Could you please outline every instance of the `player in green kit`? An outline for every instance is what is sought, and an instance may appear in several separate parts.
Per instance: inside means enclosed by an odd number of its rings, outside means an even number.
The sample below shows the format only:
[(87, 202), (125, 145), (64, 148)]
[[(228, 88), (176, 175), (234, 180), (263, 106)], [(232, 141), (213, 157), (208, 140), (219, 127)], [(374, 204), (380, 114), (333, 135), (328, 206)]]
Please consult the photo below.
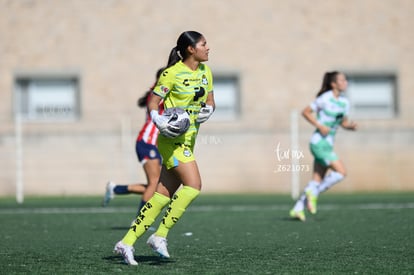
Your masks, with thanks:
[[(193, 200), (199, 195), (201, 188), (201, 177), (193, 153), (195, 143), (200, 124), (208, 120), (215, 108), (212, 73), (209, 67), (201, 62), (208, 61), (209, 48), (203, 35), (194, 31), (188, 31), (181, 34), (177, 41), (177, 46), (173, 48), (170, 54), (167, 67), (162, 73), (154, 90), (148, 106), (153, 122), (155, 123), (161, 134), (158, 138), (158, 148), (163, 160), (163, 164), (157, 189), (153, 196), (141, 210), (134, 223), (124, 237), (115, 246), (114, 251), (122, 256), (125, 262), (130, 265), (137, 265), (133, 254), (134, 250), (133, 246), (137, 239), (141, 237), (158, 216), (164, 207), (168, 205), (165, 215), (156, 232), (149, 237), (147, 244), (162, 257), (170, 258), (167, 248), (167, 236), (169, 231), (180, 218)], [(167, 119), (158, 113), (158, 104), (164, 99), (164, 109), (178, 107), (185, 110), (190, 115), (190, 126), (186, 133), (179, 136), (170, 131)]]
[(302, 113), (305, 119), (316, 128), (310, 140), (310, 146), (311, 152), (314, 157), (314, 168), (312, 180), (309, 182), (304, 191), (289, 214), (293, 218), (305, 221), (306, 217), (304, 212), (305, 204), (311, 214), (316, 214), (317, 210), (317, 200), (319, 195), (346, 177), (346, 170), (344, 165), (333, 150), (334, 141), (337, 130), (339, 126), (348, 130), (356, 130), (358, 125), (348, 119), (349, 103), (347, 99), (341, 93), (347, 89), (347, 80), (345, 75), (340, 72), (334, 71), (328, 72), (324, 75), (322, 86), (315, 100), (308, 106), (304, 109)]

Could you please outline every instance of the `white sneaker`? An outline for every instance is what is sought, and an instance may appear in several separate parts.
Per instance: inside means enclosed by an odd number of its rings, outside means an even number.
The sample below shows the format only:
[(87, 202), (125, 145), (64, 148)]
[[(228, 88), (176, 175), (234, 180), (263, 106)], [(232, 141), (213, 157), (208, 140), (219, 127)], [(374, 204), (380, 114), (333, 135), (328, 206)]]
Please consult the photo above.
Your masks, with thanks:
[(138, 265), (138, 262), (135, 261), (133, 253), (134, 253), (134, 248), (131, 246), (125, 244), (120, 241), (115, 245), (114, 249), (114, 253), (121, 255), (123, 258), (124, 262), (128, 264), (129, 265)]
[(103, 207), (106, 207), (110, 201), (111, 200), (114, 198), (115, 192), (114, 194), (114, 189), (116, 185), (114, 182), (110, 181), (109, 181), (106, 186), (106, 190), (104, 198), (102, 204)]
[(161, 257), (166, 258), (170, 258), (170, 256), (167, 249), (167, 239), (163, 237), (158, 236), (154, 233), (148, 238), (147, 243), (154, 251), (154, 252), (158, 253)]

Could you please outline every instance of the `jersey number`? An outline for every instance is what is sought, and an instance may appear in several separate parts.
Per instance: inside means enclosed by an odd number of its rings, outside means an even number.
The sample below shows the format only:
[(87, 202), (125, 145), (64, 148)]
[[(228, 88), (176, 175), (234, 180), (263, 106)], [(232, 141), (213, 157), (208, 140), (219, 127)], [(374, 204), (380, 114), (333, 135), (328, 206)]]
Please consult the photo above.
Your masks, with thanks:
[(199, 87), (195, 88), (195, 95), (193, 100), (196, 101), (200, 98), (204, 96), (205, 94), (205, 89), (202, 87)]

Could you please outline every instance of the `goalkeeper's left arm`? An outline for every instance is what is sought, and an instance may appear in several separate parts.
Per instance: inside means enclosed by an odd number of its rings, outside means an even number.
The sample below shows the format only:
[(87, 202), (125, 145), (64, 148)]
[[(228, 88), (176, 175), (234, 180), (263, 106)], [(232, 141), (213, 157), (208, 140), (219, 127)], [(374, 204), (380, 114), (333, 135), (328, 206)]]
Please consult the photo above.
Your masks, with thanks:
[(214, 111), (215, 109), (215, 107), (214, 94), (212, 90), (211, 92), (209, 92), (205, 103), (203, 102), (197, 118), (197, 122), (200, 123), (207, 121)]

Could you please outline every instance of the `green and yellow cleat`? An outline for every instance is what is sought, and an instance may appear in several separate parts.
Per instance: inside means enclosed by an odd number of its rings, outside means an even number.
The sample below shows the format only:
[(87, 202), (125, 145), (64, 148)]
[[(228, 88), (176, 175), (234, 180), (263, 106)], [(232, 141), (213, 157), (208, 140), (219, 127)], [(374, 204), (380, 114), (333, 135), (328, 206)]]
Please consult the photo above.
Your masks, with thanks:
[(318, 196), (314, 195), (310, 190), (308, 191), (306, 191), (307, 205), (307, 207), (311, 214), (316, 214), (317, 212), (317, 204)]
[(301, 211), (296, 211), (293, 209), (292, 209), (289, 214), (291, 218), (301, 220), (299, 221), (305, 222), (306, 220), (305, 214), (303, 210)]

